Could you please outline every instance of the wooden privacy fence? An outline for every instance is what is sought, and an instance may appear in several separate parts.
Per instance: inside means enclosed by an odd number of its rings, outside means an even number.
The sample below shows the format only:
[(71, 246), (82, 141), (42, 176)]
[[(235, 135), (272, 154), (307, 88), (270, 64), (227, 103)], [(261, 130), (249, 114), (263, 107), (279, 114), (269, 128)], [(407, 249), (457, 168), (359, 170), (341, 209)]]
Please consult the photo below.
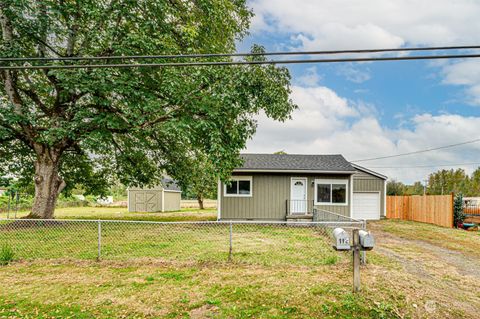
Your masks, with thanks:
[(418, 195), (406, 196), (387, 196), (387, 218), (392, 219), (398, 219), (421, 222), (433, 224), (445, 227), (453, 227), (453, 194), (451, 195), (428, 195), (422, 196)]

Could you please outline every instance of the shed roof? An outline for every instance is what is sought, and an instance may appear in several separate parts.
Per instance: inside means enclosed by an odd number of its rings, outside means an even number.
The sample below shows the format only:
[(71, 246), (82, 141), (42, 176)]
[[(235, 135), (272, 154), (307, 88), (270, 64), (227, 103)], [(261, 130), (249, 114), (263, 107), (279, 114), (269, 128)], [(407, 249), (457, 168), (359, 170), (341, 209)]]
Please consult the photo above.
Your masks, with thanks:
[(243, 165), (235, 169), (234, 172), (251, 171), (286, 172), (309, 172), (321, 172), (354, 173), (355, 169), (341, 154), (327, 155), (311, 155), (289, 154), (241, 154), (240, 156), (243, 161)]
[(165, 190), (176, 191), (181, 191), (181, 189), (180, 187), (175, 180), (168, 178), (163, 178), (161, 182), (162, 185)]

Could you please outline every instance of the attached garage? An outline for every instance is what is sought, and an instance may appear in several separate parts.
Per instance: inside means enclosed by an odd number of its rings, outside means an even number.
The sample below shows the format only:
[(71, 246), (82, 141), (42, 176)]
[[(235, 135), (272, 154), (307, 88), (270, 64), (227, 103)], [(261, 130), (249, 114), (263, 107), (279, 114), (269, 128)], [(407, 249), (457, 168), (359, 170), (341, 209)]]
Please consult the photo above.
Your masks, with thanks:
[(161, 186), (150, 188), (128, 188), (128, 208), (129, 212), (158, 212), (175, 211), (180, 210), (181, 194), (181, 190), (175, 181), (168, 179), (163, 179)]
[(385, 210), (386, 187), (387, 177), (360, 166), (352, 164), (356, 170), (356, 172), (353, 176), (352, 210), (352, 217), (357, 219), (374, 220), (378, 220), (386, 215)]
[(356, 219), (375, 220), (379, 220), (381, 212), (380, 211), (380, 193), (358, 192), (353, 193), (353, 206), (352, 217)]

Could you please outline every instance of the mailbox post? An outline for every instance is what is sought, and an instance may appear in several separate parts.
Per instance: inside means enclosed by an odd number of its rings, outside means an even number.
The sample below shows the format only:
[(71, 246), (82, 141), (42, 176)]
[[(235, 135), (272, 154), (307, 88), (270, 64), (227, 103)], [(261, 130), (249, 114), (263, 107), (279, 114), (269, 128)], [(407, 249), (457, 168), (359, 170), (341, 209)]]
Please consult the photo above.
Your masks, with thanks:
[(344, 229), (340, 228), (335, 228), (333, 232), (334, 243), (333, 244), (333, 248), (338, 251), (352, 251), (353, 267), (353, 292), (355, 293), (360, 291), (360, 275), (361, 253), (368, 250), (372, 250), (374, 246), (374, 240), (373, 235), (369, 232), (362, 230), (354, 229), (352, 233), (353, 238), (351, 244), (348, 233)]
[(354, 228), (353, 233), (353, 244), (352, 248), (353, 254), (353, 292), (356, 293), (360, 291), (360, 245), (359, 230)]

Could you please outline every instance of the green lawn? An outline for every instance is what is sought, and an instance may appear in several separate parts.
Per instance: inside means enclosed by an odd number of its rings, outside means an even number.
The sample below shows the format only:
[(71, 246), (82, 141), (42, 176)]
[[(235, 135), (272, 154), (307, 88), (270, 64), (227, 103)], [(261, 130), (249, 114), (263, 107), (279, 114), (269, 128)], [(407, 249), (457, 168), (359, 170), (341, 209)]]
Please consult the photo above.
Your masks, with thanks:
[[(213, 226), (157, 225), (106, 222), (102, 224), (102, 261), (96, 262), (98, 225), (85, 221), (69, 223), (60, 220), (49, 227), (31, 225), (12, 231), (6, 223), (0, 226), (0, 239), (14, 247), (16, 261), (0, 268), (0, 318), (306, 318), (476, 318), (475, 309), (480, 306), (480, 284), (464, 271), (474, 264), (466, 263), (464, 269), (457, 270), (452, 259), (455, 253), (468, 253), (471, 249), (467, 242), (477, 243), (477, 234), (416, 223), (383, 221), (370, 224), (378, 241), (374, 250), (368, 253), (368, 265), (362, 268), (362, 293), (351, 294), (351, 255), (333, 251), (324, 230), (317, 228), (233, 225), (233, 259), (229, 261), (229, 225)], [(70, 218), (81, 219), (88, 218), (116, 219), (119, 215), (111, 208), (95, 211), (83, 208), (61, 210), (58, 219)], [(194, 212), (156, 213), (157, 220), (184, 220), (185, 216), (207, 216), (213, 212)], [(450, 241), (449, 248), (439, 242), (442, 235)], [(123, 211), (118, 212), (128, 219), (138, 215)], [(442, 258), (446, 248), (453, 252), (449, 259)], [(459, 264), (467, 262), (467, 257), (460, 258)]]
[[(70, 207), (68, 208), (57, 208), (55, 214), (55, 219), (86, 219), (119, 220), (132, 220), (155, 221), (195, 221), (216, 220), (217, 216), (216, 209), (207, 209), (203, 210), (187, 208), (177, 212), (164, 212), (150, 213), (128, 212), (127, 208), (123, 207)], [(19, 218), (29, 215), (27, 211), (20, 211), (17, 216)], [(7, 213), (0, 213), (0, 218), (7, 218)], [(13, 218), (13, 214), (10, 212), (10, 218)]]

